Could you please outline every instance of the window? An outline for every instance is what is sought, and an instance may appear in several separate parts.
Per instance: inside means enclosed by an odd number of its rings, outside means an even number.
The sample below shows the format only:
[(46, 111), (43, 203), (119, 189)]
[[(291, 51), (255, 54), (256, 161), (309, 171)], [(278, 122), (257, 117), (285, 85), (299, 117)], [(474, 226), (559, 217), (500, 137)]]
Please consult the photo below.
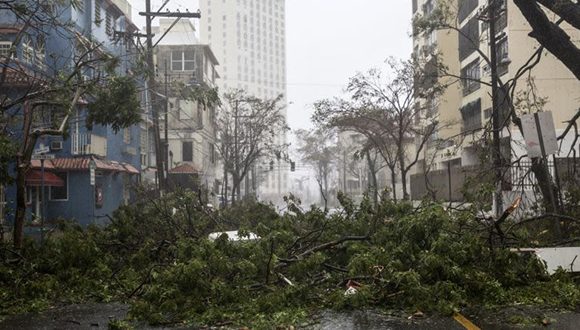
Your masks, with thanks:
[(209, 143), (209, 156), (211, 164), (214, 164), (215, 162), (215, 147), (213, 143)]
[(182, 161), (185, 162), (192, 162), (193, 160), (193, 142), (189, 141), (183, 141), (182, 144)]
[(23, 59), (25, 62), (32, 63), (34, 59), (34, 49), (32, 41), (30, 37), (26, 36), (25, 35), (22, 45), (22, 51)]
[(41, 67), (45, 65), (45, 61), (46, 43), (45, 38), (42, 34), (37, 37), (36, 52), (36, 61), (37, 65)]
[(479, 46), (479, 25), (477, 17), (473, 17), (460, 30), (459, 37), (459, 57), (460, 61), (466, 58), (476, 50)]
[(477, 99), (476, 101), (468, 103), (460, 109), (461, 114), (463, 121), (463, 132), (468, 132), (476, 130), (482, 128), (481, 109), (481, 99)]
[(471, 12), (478, 6), (478, 0), (460, 0), (459, 3), (459, 11), (458, 16), (459, 22), (462, 22), (464, 19), (468, 17)]
[(510, 62), (508, 48), (508, 40), (507, 38), (503, 38), (503, 39), (497, 42), (496, 49), (496, 54), (498, 66), (497, 67), (497, 72), (500, 76), (508, 72), (508, 67)]
[(64, 182), (64, 185), (61, 187), (50, 186), (50, 200), (55, 201), (64, 201), (68, 200), (68, 174), (69, 173), (66, 172), (62, 173), (53, 173), (56, 175), (61, 178)]
[(11, 48), (12, 46), (12, 42), (8, 41), (0, 41), (0, 57), (4, 57), (4, 58), (10, 55)]
[(175, 50), (171, 52), (171, 71), (194, 71), (195, 61), (195, 55), (193, 50), (187, 50), (183, 51), (179, 50)]
[(103, 0), (95, 0), (94, 7), (95, 19), (94, 21), (96, 26), (100, 26), (102, 21), (101, 18), (101, 1)]
[(105, 22), (105, 29), (106, 33), (108, 36), (112, 36), (113, 34), (113, 19), (112, 14), (108, 11), (106, 11)]
[(461, 74), (463, 91), (463, 95), (467, 95), (480, 88), (480, 74), (479, 59), (476, 59), (461, 70)]
[(132, 139), (131, 138), (131, 129), (129, 128), (124, 128), (123, 133), (123, 142), (126, 144), (130, 144)]

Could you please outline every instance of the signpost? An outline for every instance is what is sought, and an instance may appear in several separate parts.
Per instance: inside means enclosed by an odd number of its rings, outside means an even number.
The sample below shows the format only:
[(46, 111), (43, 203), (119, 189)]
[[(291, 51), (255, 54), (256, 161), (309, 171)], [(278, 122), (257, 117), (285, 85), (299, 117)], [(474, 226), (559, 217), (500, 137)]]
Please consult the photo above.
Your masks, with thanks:
[(90, 184), (92, 188), (92, 195), (91, 199), (92, 213), (93, 223), (95, 220), (95, 204), (96, 194), (95, 181), (95, 177), (96, 163), (94, 159), (91, 159), (89, 163), (90, 179)]
[(547, 111), (548, 112), (538, 112), (531, 114), (522, 115), (522, 127), (527, 150), (528, 157), (531, 158), (546, 157), (547, 155), (557, 153), (558, 149), (558, 145), (556, 135), (554, 124), (551, 112)]
[(41, 246), (43, 245), (44, 239), (44, 222), (46, 210), (45, 195), (45, 181), (44, 183), (45, 169), (44, 162), (48, 159), (54, 159), (56, 155), (52, 154), (46, 154), (50, 149), (41, 144), (39, 148), (35, 150), (35, 152), (31, 158), (35, 160), (40, 160), (41, 164), (41, 215), (40, 219), (41, 221), (40, 236)]

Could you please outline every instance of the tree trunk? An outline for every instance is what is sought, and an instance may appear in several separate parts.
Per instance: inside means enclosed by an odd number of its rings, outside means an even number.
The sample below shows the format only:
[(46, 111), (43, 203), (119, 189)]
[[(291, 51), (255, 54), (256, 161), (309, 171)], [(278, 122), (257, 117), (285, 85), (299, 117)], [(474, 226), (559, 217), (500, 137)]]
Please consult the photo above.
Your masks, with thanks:
[(409, 196), (407, 191), (406, 180), (406, 175), (408, 171), (406, 168), (405, 156), (404, 153), (400, 153), (399, 156), (400, 173), (401, 175), (402, 192), (403, 196), (402, 197), (403, 200), (408, 200)]
[(23, 231), (26, 213), (26, 187), (25, 178), (28, 167), (23, 165), (22, 156), (19, 156), (17, 162), (17, 171), (16, 184), (17, 192), (16, 211), (14, 227), (13, 232), (13, 243), (15, 249), (21, 249), (23, 242)]
[(377, 206), (378, 204), (378, 189), (376, 173), (375, 166), (374, 162), (371, 160), (370, 156), (370, 152), (367, 150), (366, 154), (367, 162), (369, 169), (369, 176), (370, 180), (369, 185), (369, 190), (371, 190), (372, 198), (374, 205)]
[(391, 181), (392, 191), (393, 201), (396, 202), (397, 202), (396, 185), (396, 172), (394, 167), (389, 167), (391, 174)]
[[(556, 186), (553, 181), (553, 179), (549, 171), (547, 162), (540, 158), (532, 158), (532, 164), (531, 169), (535, 176), (543, 199), (543, 205), (547, 213), (552, 213), (559, 214), (561, 210), (561, 206), (557, 197), (558, 193)], [(561, 228), (559, 220), (555, 217), (553, 224), (554, 237), (558, 238), (562, 238)]]
[[(574, 74), (577, 79), (580, 79), (580, 49), (574, 43), (569, 35), (561, 28), (550, 20), (541, 8), (536, 1), (528, 0), (514, 0), (514, 4), (517, 6), (532, 28), (532, 32), (528, 35), (536, 40), (556, 57)], [(565, 18), (571, 19), (567, 15)]]
[(32, 109), (29, 103), (25, 102), (23, 106), (23, 123), (22, 130), (24, 137), (17, 156), (16, 165), (16, 180), (17, 196), (15, 220), (13, 234), (13, 244), (15, 249), (21, 249), (23, 241), (23, 231), (26, 214), (26, 186), (25, 177), (30, 165), (30, 161), (37, 139), (36, 135), (30, 134), (32, 123)]

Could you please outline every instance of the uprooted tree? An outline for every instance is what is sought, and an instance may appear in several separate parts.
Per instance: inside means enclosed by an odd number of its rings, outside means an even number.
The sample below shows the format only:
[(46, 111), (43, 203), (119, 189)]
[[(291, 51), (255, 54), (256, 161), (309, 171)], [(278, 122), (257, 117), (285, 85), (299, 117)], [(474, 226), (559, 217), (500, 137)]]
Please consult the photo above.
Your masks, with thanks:
[[(69, 120), (78, 111), (86, 111), (85, 122), (89, 129), (93, 125), (110, 125), (114, 132), (140, 122), (140, 102), (138, 98), (135, 77), (117, 75), (119, 59), (108, 53), (102, 44), (87, 39), (77, 34), (71, 26), (71, 22), (60, 20), (59, 15), (63, 7), (79, 5), (76, 1), (53, 1), (31, 0), (22, 2), (2, 2), (1, 14), (19, 28), (12, 31), (12, 46), (7, 54), (0, 56), (0, 100), (2, 143), (8, 146), (3, 152), (2, 159), (9, 158), (11, 162), (2, 161), (2, 165), (15, 164), (14, 178), (8, 176), (8, 168), (3, 168), (2, 184), (15, 182), (17, 190), (13, 245), (19, 249), (22, 245), (26, 208), (26, 193), (25, 176), (31, 165), (31, 158), (38, 139), (44, 136), (66, 136)], [(70, 46), (67, 53), (46, 55), (45, 41), (49, 38), (57, 39)], [(23, 52), (17, 54), (19, 47)]]
[(232, 204), (241, 198), (241, 184), (258, 160), (263, 157), (275, 154), (279, 156), (285, 147), (284, 141), (280, 141), (281, 132), (287, 130), (286, 122), (281, 110), (280, 100), (282, 96), (272, 99), (261, 99), (247, 94), (242, 90), (235, 90), (224, 94), (224, 101), (217, 118), (218, 138), (217, 149), (221, 156), (224, 167), (224, 200), (227, 200), (228, 175), (232, 177), (231, 196)]
[(403, 199), (408, 199), (407, 178), (410, 170), (417, 163), (426, 144), (433, 139), (434, 134), (447, 124), (441, 123), (434, 116), (427, 125), (417, 125), (417, 120), (425, 115), (430, 108), (430, 104), (417, 102), (418, 98), (435, 99), (444, 91), (444, 86), (438, 82), (435, 68), (414, 58), (406, 61), (391, 59), (387, 61), (389, 74), (388, 78), (380, 69), (372, 69), (364, 74), (358, 74), (350, 79), (347, 89), (348, 97), (323, 100), (316, 103), (313, 119), (319, 125), (356, 131), (364, 135), (380, 154), (391, 173), (393, 188), (393, 198), (397, 200), (395, 184), (398, 172), (401, 183)]

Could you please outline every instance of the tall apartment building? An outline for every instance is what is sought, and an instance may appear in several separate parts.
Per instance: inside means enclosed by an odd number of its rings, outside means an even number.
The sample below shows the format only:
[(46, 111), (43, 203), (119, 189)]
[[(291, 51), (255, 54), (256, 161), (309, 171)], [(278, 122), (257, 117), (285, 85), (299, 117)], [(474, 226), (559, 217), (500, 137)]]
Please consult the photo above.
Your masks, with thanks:
[[(254, 96), (261, 98), (273, 98), (283, 94), (282, 105), (287, 102), (286, 97), (285, 0), (200, 0), (200, 8), (202, 15), (200, 26), (200, 38), (202, 43), (210, 45), (220, 63), (220, 79), (217, 84), (221, 92), (231, 89), (242, 89)], [(253, 177), (258, 185), (258, 195), (261, 199), (276, 201), (288, 190), (288, 167), (284, 159), (274, 159), (275, 165), (272, 171), (269, 166), (271, 159), (265, 159), (254, 167)], [(278, 142), (282, 143), (286, 142), (286, 135), (281, 135)], [(283, 115), (286, 117), (285, 109)]]
[[(487, 10), (488, 0), (454, 0), (445, 2), (456, 11), (456, 22), (461, 33), (448, 30), (435, 31), (428, 35), (424, 34), (414, 37), (415, 52), (419, 55), (431, 56), (432, 50), (438, 51), (437, 60), (448, 66), (450, 72), (461, 78), (460, 83), (450, 86), (433, 108), (433, 113), (441, 123), (446, 121), (450, 126), (434, 137), (441, 143), (432, 144), (426, 151), (424, 158), (415, 173), (425, 173), (427, 168), (434, 171), (452, 171), (449, 167), (456, 168), (479, 164), (478, 147), (484, 136), (484, 127), (491, 125), (491, 89), (487, 84), (491, 79), (489, 66), (482, 57), (480, 52), (489, 57), (489, 23), (482, 19)], [(568, 121), (577, 110), (580, 98), (580, 83), (559, 60), (545, 50), (538, 65), (531, 70), (530, 75), (533, 79), (537, 96), (546, 100), (543, 110), (552, 112), (557, 136), (564, 130)], [(519, 10), (512, 1), (503, 1), (500, 6), (499, 15), (496, 22), (497, 68), (500, 78), (504, 83), (513, 78), (518, 69), (522, 67), (540, 46), (537, 41), (529, 36), (531, 28)], [(514, 160), (526, 155), (525, 143), (522, 136), (516, 127), (509, 125), (501, 132), (502, 144), (505, 149), (504, 157)], [(442, 1), (432, 0), (413, 0), (413, 15), (428, 15)], [(578, 45), (580, 41), (580, 31), (564, 23), (560, 25)], [(571, 139), (563, 139), (561, 151), (556, 157), (566, 157), (571, 146)], [(516, 95), (529, 89), (525, 76), (517, 84)], [(512, 183), (520, 179), (522, 174), (512, 168), (510, 175)], [(571, 147), (576, 149), (576, 155), (579, 151), (577, 145)], [(440, 197), (447, 198), (447, 192)], [(415, 191), (424, 189), (415, 187)], [(441, 183), (441, 187), (448, 183)]]

